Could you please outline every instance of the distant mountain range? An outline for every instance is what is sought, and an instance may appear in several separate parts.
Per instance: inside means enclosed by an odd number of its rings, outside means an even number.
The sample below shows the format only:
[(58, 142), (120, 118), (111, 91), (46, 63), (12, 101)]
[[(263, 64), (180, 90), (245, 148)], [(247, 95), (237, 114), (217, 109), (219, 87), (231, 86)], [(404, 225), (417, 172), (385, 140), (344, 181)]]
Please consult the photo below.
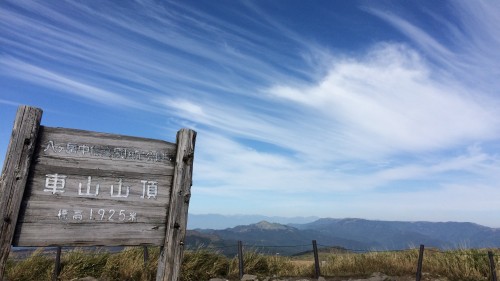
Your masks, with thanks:
[(302, 224), (312, 222), (317, 220), (320, 218), (315, 216), (305, 217), (286, 217), (274, 216), (252, 215), (230, 215), (208, 214), (189, 214), (188, 221), (188, 229), (224, 229), (242, 225), (246, 225), (264, 221), (283, 224)]
[(287, 224), (273, 223), (266, 221), (223, 229), (197, 229), (188, 231), (187, 243), (188, 247), (211, 246), (228, 255), (235, 254), (237, 241), (241, 240), (246, 247), (254, 247), (258, 250), (274, 254), (279, 253), (285, 255), (311, 250), (311, 240), (316, 240), (320, 247), (333, 246), (356, 250), (390, 250), (405, 249), (423, 244), (427, 247), (433, 247), (443, 249), (468, 248), (500, 248), (500, 229), (487, 227), (472, 223), (452, 222), (415, 222), (381, 221), (358, 219), (338, 219), (324, 218), (305, 223), (291, 223)]

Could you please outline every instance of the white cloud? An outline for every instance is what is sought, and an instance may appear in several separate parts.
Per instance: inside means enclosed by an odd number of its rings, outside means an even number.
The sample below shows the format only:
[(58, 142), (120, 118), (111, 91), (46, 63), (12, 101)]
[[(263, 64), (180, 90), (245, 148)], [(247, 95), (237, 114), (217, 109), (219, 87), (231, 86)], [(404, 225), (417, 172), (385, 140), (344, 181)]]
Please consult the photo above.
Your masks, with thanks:
[[(450, 147), (477, 140), (488, 140), (498, 137), (499, 127), (499, 115), (492, 103), (485, 102), (481, 92), (478, 99), (469, 93), (470, 89), (461, 88), (460, 82), (441, 79), (425, 63), (415, 51), (401, 45), (385, 44), (376, 48), (366, 57), (359, 59), (342, 60), (335, 63), (326, 77), (316, 85), (299, 87), (277, 86), (270, 89), (271, 94), (284, 100), (288, 100), (322, 113), (324, 118), (332, 120), (331, 128), (339, 133), (331, 138), (325, 138), (326, 142), (335, 143), (342, 151), (349, 151), (357, 157), (372, 156), (382, 157), (403, 152), (421, 152)], [(358, 150), (364, 155), (355, 155)]]
[(460, 86), (460, 81), (450, 81), (436, 75), (417, 52), (404, 45), (384, 44), (378, 46), (362, 58), (337, 60), (324, 78), (313, 85), (279, 85), (269, 88), (268, 100), (255, 100), (269, 108), (274, 106), (277, 110), (257, 111), (238, 100), (228, 100), (216, 98), (198, 101), (183, 99), (162, 99), (164, 105), (175, 110), (176, 114), (192, 122), (205, 125), (235, 137), (242, 137), (266, 142), (302, 155), (303, 160), (326, 162), (351, 159), (374, 160), (406, 153), (421, 153), (457, 147), (478, 141), (486, 141), (498, 138), (500, 116), (491, 99), (479, 93), (470, 94), (471, 90)]

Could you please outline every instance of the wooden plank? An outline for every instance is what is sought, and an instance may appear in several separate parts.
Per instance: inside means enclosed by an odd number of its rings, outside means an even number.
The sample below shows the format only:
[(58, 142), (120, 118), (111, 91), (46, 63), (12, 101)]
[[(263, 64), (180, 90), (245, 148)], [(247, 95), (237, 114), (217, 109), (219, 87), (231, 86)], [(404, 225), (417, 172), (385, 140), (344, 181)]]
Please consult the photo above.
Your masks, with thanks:
[(165, 141), (118, 135), (92, 132), (72, 129), (54, 128), (41, 126), (35, 159), (36, 164), (41, 164), (57, 166), (68, 168), (88, 169), (108, 171), (120, 171), (126, 173), (168, 174), (173, 175), (176, 145)]
[(26, 106), (20, 106), (16, 114), (14, 125), (5, 160), (0, 183), (1, 200), (0, 211), (0, 280), (3, 280), (3, 276), (6, 262), (10, 251), (12, 241), (18, 218), (21, 203), (23, 196), (37, 138), (40, 122), (42, 115), (42, 110), (37, 108)]
[[(60, 225), (56, 228), (53, 226), (49, 226), (45, 223), (41, 222), (30, 224), (31, 228), (23, 233), (23, 235), (18, 244), (20, 246), (57, 246), (61, 245), (82, 246), (113, 246), (162, 245), (165, 232), (165, 224), (133, 223), (124, 222), (122, 223), (104, 222), (96, 223), (65, 223)], [(73, 236), (66, 236), (69, 232)], [(51, 233), (47, 236), (43, 233)], [(134, 239), (129, 238), (134, 236)]]
[(40, 126), (40, 146), (45, 154), (50, 155), (77, 157), (102, 159), (109, 158), (118, 161), (131, 161), (145, 163), (171, 163), (175, 162), (176, 144), (160, 140), (145, 138), (120, 135), (64, 128), (56, 128)]
[(54, 245), (75, 246), (108, 245), (163, 245), (174, 169), (174, 159), (177, 145), (165, 141), (70, 129), (45, 127), (41, 126), (29, 179), (26, 188), (23, 206), (14, 241), (15, 246), (50, 246)]
[(177, 151), (173, 182), (167, 222), (165, 241), (164, 246), (160, 254), (156, 280), (159, 281), (169, 281), (178, 280), (183, 255), (184, 243), (186, 232), (188, 208), (191, 194), (192, 176), (196, 132), (188, 129), (181, 129), (177, 134)]

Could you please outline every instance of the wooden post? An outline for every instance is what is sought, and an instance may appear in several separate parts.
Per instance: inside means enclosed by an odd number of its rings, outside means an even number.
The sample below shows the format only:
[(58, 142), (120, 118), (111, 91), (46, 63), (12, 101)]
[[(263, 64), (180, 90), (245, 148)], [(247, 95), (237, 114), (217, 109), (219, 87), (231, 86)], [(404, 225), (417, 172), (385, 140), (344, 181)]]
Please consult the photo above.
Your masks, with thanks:
[(151, 273), (149, 270), (149, 255), (148, 246), (144, 245), (143, 248), (143, 257), (144, 271), (143, 278), (146, 280), (150, 280), (151, 278)]
[(424, 250), (424, 245), (420, 245), (418, 261), (417, 268), (416, 277), (416, 281), (420, 281), (422, 276), (422, 266)]
[(488, 251), (489, 262), (490, 264), (490, 268), (492, 276), (492, 281), (497, 281), (497, 278), (495, 264), (494, 256), (492, 251)]
[(238, 241), (238, 251), (239, 269), (239, 275), (240, 281), (243, 277), (244, 273), (244, 267), (243, 250), (242, 241)]
[(37, 108), (26, 106), (20, 106), (17, 111), (10, 141), (8, 148), (0, 181), (1, 204), (0, 207), (0, 280), (4, 280), (3, 276), (6, 263), (9, 255), (14, 233), (15, 231), (21, 203), (23, 196), (34, 150), (36, 145), (39, 126), (42, 115), (42, 110)]
[(149, 255), (148, 248), (147, 246), (143, 246), (143, 259), (145, 268), (147, 268), (148, 263), (149, 259)]
[(60, 246), (57, 247), (57, 248), (55, 264), (53, 275), (52, 281), (57, 281), (58, 279), (59, 273), (60, 275), (61, 265), (60, 261), (61, 255), (61, 251), (62, 247)]
[(317, 244), (316, 240), (312, 240), (313, 248), (314, 257), (315, 267), (315, 277), (317, 280), (320, 276), (320, 269), (319, 258), (318, 253)]
[(176, 163), (174, 171), (169, 207), (166, 225), (166, 235), (163, 249), (160, 253), (156, 281), (173, 281), (178, 280), (183, 255), (184, 241), (186, 232), (188, 209), (191, 194), (192, 176), (196, 132), (188, 129), (181, 129), (177, 134), (177, 146)]

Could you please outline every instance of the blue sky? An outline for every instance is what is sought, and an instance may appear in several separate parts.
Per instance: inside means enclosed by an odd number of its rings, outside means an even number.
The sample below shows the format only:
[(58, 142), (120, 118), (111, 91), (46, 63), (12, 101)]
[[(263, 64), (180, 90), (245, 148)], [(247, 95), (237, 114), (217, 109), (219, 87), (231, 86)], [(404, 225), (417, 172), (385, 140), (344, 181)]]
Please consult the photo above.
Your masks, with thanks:
[(7, 1), (0, 2), (0, 162), (4, 159), (17, 106), (23, 103), (44, 109), (42, 125), (133, 135), (174, 141), (176, 131), (186, 126), (198, 132), (190, 213), (259, 214), (277, 216), (355, 217), (390, 220), (470, 221), (500, 228), (500, 51), (500, 2), (494, 1), (263, 1)]

